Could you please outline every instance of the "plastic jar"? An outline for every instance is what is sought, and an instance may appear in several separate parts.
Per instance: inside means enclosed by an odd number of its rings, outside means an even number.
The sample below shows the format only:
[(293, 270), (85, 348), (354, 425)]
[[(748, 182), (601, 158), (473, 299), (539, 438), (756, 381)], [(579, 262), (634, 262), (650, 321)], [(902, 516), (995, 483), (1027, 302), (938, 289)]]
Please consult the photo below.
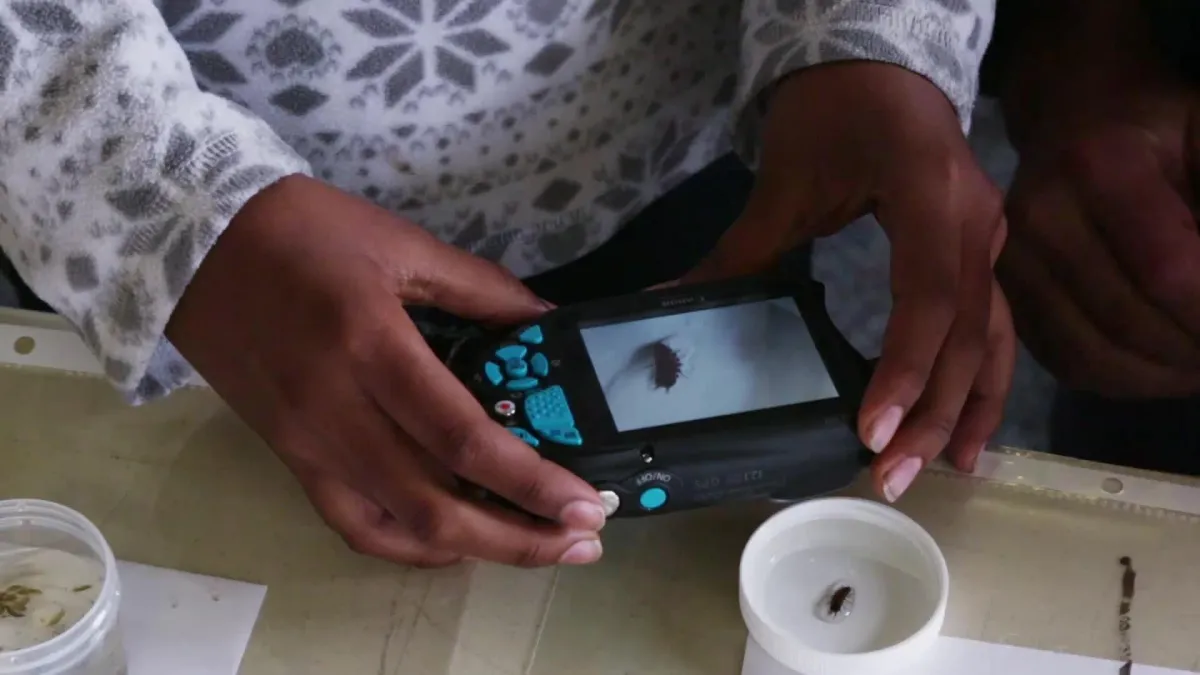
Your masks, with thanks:
[[(121, 589), (115, 557), (99, 529), (80, 513), (58, 504), (37, 500), (0, 500), (0, 575), (5, 575), (4, 567), (19, 556), (32, 553), (59, 556), (63, 552), (86, 560), (89, 567), (97, 563), (102, 571), (102, 578), (94, 603), (74, 624), (48, 640), (15, 650), (0, 652), (0, 675), (126, 675), (127, 666), (119, 620)], [(0, 621), (12, 621), (12, 617), (0, 617)]]
[[(829, 498), (805, 502), (780, 511), (765, 522), (750, 538), (740, 562), (740, 606), (749, 634), (742, 675), (797, 673), (805, 675), (887, 675), (899, 672), (923, 672), (922, 661), (937, 639), (947, 611), (950, 581), (946, 560), (933, 538), (915, 521), (889, 506), (859, 499)], [(843, 595), (845, 616), (832, 610), (832, 591), (851, 589), (854, 595)]]

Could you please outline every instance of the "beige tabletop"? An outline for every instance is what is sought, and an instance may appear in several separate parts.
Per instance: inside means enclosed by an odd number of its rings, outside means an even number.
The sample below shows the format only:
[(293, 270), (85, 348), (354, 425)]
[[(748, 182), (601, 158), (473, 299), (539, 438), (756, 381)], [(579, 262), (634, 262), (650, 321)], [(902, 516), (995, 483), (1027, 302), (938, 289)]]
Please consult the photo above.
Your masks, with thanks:
[[(266, 584), (268, 596), (241, 670), (246, 675), (304, 674), (383, 675), (676, 675), (731, 675), (738, 674), (745, 635), (737, 609), (736, 562), (744, 541), (773, 507), (762, 503), (611, 524), (605, 532), (606, 559), (595, 567), (529, 571), (474, 564), (436, 572), (404, 569), (356, 556), (318, 519), (282, 465), (206, 390), (190, 390), (141, 409), (128, 408), (97, 378), (26, 368), (0, 368), (0, 498), (31, 497), (54, 500), (79, 509), (99, 524), (122, 559)], [(920, 480), (900, 506), (933, 534), (946, 553), (952, 576), (951, 604), (945, 634), (1115, 659), (1121, 555), (1131, 555), (1140, 573), (1134, 637), (1135, 658), (1145, 664), (1200, 670), (1200, 650), (1193, 635), (1200, 619), (1200, 519), (1112, 500), (1097, 500), (935, 473)], [(1140, 474), (1140, 479), (1195, 488), (1193, 483)]]

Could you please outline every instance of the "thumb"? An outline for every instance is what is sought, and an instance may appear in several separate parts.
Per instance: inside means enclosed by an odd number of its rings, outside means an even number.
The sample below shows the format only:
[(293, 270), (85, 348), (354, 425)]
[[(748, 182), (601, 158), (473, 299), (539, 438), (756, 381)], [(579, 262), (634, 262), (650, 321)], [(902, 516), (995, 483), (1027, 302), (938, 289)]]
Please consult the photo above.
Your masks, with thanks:
[(504, 325), (523, 322), (536, 318), (554, 306), (533, 293), (520, 279), (499, 265), (442, 242), (436, 240), (431, 247), (436, 250), (416, 252), (417, 266), (400, 284), (399, 295), (401, 300), (408, 303), (435, 307), (461, 318)]

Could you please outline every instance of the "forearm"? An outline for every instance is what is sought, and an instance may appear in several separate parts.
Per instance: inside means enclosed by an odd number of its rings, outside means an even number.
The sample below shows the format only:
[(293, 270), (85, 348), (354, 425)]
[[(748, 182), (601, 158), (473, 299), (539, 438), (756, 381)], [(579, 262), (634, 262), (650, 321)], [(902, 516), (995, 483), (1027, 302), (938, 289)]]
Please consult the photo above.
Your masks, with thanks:
[(958, 115), (964, 130), (968, 129), (977, 93), (979, 68), (993, 29), (995, 0), (969, 0), (951, 3), (928, 0), (907, 0), (885, 3), (863, 0), (843, 0), (832, 3), (791, 4), (749, 0), (743, 4), (742, 76), (735, 108), (739, 147), (753, 156), (759, 117), (764, 111), (769, 94), (780, 80), (807, 68), (844, 61), (870, 61), (895, 65), (920, 74), (939, 88)]
[(285, 175), (308, 169), (263, 123), (245, 111), (198, 88), (181, 47), (173, 41), (152, 0), (77, 0), (67, 3), (0, 2), (0, 243), (20, 274), (39, 296), (74, 324), (101, 361), (112, 382), (134, 401), (154, 397), (181, 383), (189, 370), (163, 337), (163, 329), (198, 265), (234, 214), (253, 194)]

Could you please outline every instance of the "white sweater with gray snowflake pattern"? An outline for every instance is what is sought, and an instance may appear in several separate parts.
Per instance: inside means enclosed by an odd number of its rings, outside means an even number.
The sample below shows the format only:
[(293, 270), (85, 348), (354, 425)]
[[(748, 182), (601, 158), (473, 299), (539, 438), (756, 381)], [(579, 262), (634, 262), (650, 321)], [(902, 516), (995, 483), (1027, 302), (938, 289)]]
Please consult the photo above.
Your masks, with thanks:
[(134, 402), (160, 396), (191, 377), (191, 369), (162, 335), (171, 312), (203, 258), (241, 206), (258, 191), (288, 174), (307, 173), (401, 213), (447, 240), (527, 276), (572, 261), (604, 241), (643, 205), (732, 148), (754, 155), (758, 93), (785, 74), (822, 62), (863, 58), (899, 64), (927, 77), (945, 92), (966, 125), (975, 96), (978, 69), (991, 33), (995, 0), (6, 0), (0, 3), (0, 244), (28, 285), (76, 326), (115, 384)]

